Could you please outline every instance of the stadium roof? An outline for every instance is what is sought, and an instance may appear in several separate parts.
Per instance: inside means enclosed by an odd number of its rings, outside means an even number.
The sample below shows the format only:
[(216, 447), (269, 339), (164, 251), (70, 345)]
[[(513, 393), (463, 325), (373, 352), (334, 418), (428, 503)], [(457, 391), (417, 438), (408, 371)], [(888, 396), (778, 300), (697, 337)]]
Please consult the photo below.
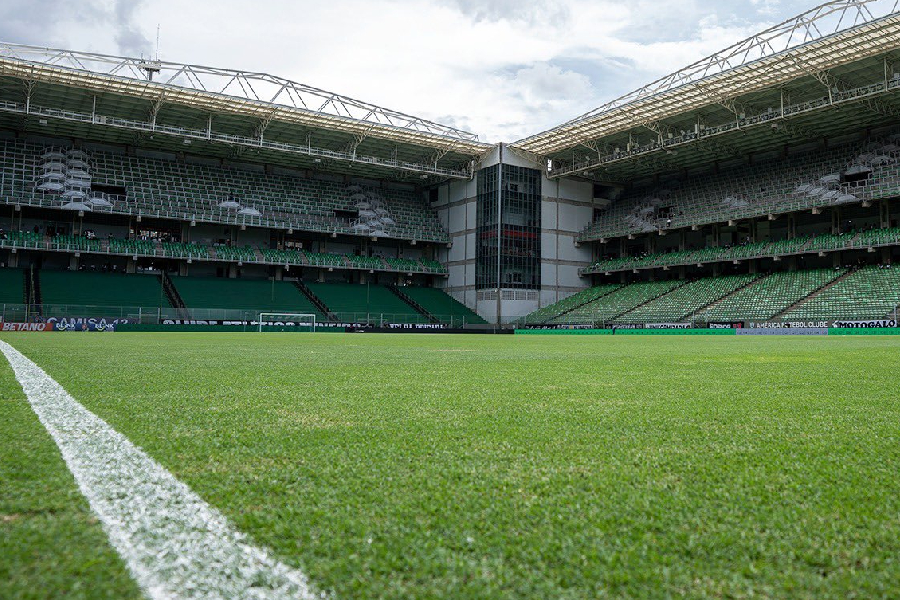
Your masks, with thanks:
[(99, 127), (108, 130), (100, 136), (116, 142), (137, 137), (144, 147), (191, 144), (226, 147), (225, 156), (264, 153), (270, 161), (300, 168), (324, 168), (361, 175), (407, 178), (469, 178), (473, 161), (492, 147), (471, 133), (268, 74), (30, 46), (0, 43), (0, 115), (15, 116), (14, 124), (34, 128), (52, 135), (84, 135), (88, 126), (94, 138)]
[(551, 163), (551, 176), (584, 175), (609, 181), (687, 168), (714, 159), (777, 147), (772, 131), (798, 140), (840, 133), (843, 129), (897, 118), (900, 111), (894, 102), (900, 87), (894, 64), (900, 61), (894, 54), (900, 46), (900, 15), (897, 0), (833, 0), (777, 25), (553, 129), (515, 142), (514, 146)]
[[(0, 43), (0, 127), (44, 135), (82, 138), (170, 151), (185, 151), (225, 158), (368, 177), (431, 183), (448, 178), (470, 178), (478, 160), (492, 148), (474, 134), (267, 74), (64, 50)], [(549, 160), (551, 177), (575, 175), (617, 183), (695, 167), (780, 147), (895, 122), (900, 115), (900, 0), (832, 0), (552, 129), (516, 142), (510, 146), (541, 164)]]

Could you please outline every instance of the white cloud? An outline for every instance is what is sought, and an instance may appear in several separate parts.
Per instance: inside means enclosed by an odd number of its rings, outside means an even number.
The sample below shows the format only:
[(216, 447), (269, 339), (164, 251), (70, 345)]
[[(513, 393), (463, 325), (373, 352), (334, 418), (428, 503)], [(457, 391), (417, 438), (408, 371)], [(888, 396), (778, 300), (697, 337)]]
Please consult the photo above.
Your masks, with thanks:
[(714, 4), (697, 0), (636, 0), (626, 3), (609, 0), (405, 0), (259, 1), (229, 0), (210, 1), (158, 0), (134, 3), (127, 0), (88, 0), (77, 5), (56, 0), (0, 0), (0, 40), (131, 55), (151, 52), (157, 23), (161, 26), (160, 58), (173, 61), (269, 72), (405, 112), (470, 129), (488, 141), (511, 141), (553, 126), (727, 46), (793, 13), (798, 0), (731, 0)]

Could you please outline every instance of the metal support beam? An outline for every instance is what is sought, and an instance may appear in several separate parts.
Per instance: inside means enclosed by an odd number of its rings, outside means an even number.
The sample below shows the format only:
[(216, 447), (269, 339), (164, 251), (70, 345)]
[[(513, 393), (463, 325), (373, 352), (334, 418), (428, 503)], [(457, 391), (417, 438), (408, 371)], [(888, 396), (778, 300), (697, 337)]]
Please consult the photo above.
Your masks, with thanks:
[(151, 107), (149, 111), (150, 126), (151, 130), (156, 130), (156, 122), (158, 114), (164, 102), (164, 95), (161, 95), (151, 103)]

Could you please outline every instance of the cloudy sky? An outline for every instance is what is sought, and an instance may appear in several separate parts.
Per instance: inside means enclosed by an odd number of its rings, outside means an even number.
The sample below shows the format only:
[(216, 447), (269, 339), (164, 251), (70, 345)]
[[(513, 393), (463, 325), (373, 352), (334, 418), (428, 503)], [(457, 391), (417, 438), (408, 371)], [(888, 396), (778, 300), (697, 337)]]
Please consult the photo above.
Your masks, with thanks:
[(777, 0), (415, 0), (84, 0), (0, 0), (0, 41), (133, 56), (155, 56), (157, 24), (160, 28), (159, 54), (162, 60), (267, 72), (474, 132), (484, 141), (512, 141), (551, 127), (814, 6), (815, 1)]

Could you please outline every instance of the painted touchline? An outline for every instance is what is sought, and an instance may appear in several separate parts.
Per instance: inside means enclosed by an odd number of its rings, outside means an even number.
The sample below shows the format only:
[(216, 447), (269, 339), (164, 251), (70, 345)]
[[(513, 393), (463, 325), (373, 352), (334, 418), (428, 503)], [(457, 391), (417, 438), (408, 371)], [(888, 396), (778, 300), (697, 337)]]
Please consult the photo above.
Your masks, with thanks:
[(58, 383), (36, 364), (6, 342), (0, 341), (0, 350), (7, 358), (34, 411), (59, 448), (81, 491), (100, 520), (113, 546), (124, 559), (130, 572), (145, 593), (152, 599), (232, 599), (245, 598), (262, 600), (292, 598), (311, 599), (325, 596), (313, 592), (306, 577), (302, 572), (271, 557), (265, 549), (254, 546), (217, 511), (151, 457), (78, 402)]

